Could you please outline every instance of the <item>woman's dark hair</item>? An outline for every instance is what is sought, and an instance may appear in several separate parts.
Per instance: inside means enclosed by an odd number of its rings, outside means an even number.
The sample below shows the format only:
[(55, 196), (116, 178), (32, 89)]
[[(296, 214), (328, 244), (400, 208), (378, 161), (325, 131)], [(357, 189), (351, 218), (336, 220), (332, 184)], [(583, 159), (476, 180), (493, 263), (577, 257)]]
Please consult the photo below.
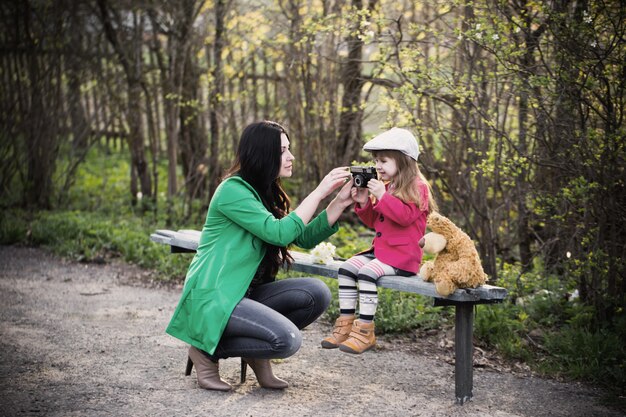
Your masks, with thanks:
[[(281, 133), (288, 136), (285, 129), (280, 124), (270, 121), (262, 121), (248, 125), (243, 131), (239, 142), (234, 165), (226, 172), (226, 177), (238, 175), (255, 189), (259, 195), (264, 206), (277, 218), (283, 218), (289, 213), (290, 201), (282, 187), (279, 176), (282, 155), (281, 148)], [(289, 254), (286, 247), (279, 247), (265, 243), (267, 247), (266, 254), (258, 270), (266, 277), (261, 277), (264, 282), (270, 277), (274, 277), (283, 263), (291, 264), (294, 260)]]

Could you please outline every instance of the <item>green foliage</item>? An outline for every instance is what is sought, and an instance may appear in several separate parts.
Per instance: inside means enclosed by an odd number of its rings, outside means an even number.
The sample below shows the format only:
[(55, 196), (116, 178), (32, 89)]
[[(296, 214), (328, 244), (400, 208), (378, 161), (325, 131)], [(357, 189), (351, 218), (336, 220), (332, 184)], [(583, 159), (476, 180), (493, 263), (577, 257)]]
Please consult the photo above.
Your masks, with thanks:
[(592, 307), (584, 305), (575, 300), (567, 300), (562, 294), (544, 290), (537, 290), (535, 294), (518, 299), (518, 304), (488, 305), (477, 306), (475, 321), (475, 335), (480, 342), (495, 348), (507, 358), (526, 362), (539, 372), (549, 375), (559, 375), (573, 379), (584, 380), (601, 385), (615, 395), (623, 395), (623, 391), (626, 386), (626, 348), (623, 342), (626, 338), (626, 315), (620, 310), (610, 324), (596, 329), (597, 324)]
[(332, 299), (330, 304), (324, 315), (328, 322), (333, 322), (339, 315), (338, 290), (338, 280), (336, 279), (321, 277), (321, 278), (326, 284), (329, 288), (332, 295)]
[(0, 244), (5, 245), (20, 243), (24, 243), (27, 238), (28, 226), (27, 213), (21, 210), (15, 210), (3, 209), (0, 213)]
[(615, 320), (613, 326), (606, 326), (599, 328), (593, 328), (593, 315), (589, 313), (588, 309), (582, 308), (580, 314), (568, 314), (565, 325), (548, 333), (545, 338), (544, 346), (550, 354), (540, 364), (539, 368), (547, 374), (560, 374), (573, 379), (590, 381), (618, 394), (624, 395), (626, 388), (626, 346), (624, 342), (626, 338), (626, 315), (622, 312)]
[(476, 307), (475, 322), (474, 333), (477, 339), (489, 346), (494, 347), (507, 358), (527, 361), (533, 356), (524, 342), (525, 333), (529, 330), (525, 327), (527, 315), (517, 307), (509, 304), (510, 305), (480, 305)]
[(150, 233), (154, 230), (154, 226), (150, 224), (145, 224), (139, 219), (133, 218), (113, 219), (96, 214), (76, 211), (70, 212), (42, 212), (31, 224), (31, 243), (48, 247), (55, 253), (81, 261), (87, 262), (100, 261), (109, 258), (120, 257), (125, 261), (146, 268), (153, 268), (163, 274), (172, 277), (180, 277), (185, 272), (188, 261), (181, 256), (168, 256), (168, 248), (154, 244), (149, 239)]
[(572, 292), (575, 288), (575, 281), (566, 277), (556, 275), (547, 273), (540, 259), (536, 258), (532, 269), (528, 271), (523, 271), (520, 263), (503, 263), (499, 272), (499, 285), (508, 289), (510, 301), (515, 302), (519, 299), (523, 301), (524, 297), (535, 294), (537, 291), (542, 290), (559, 293)]
[(383, 288), (379, 288), (379, 306), (376, 315), (376, 327), (385, 333), (400, 333), (415, 329), (427, 330), (447, 326), (451, 317), (454, 321), (452, 309), (436, 308), (432, 307), (433, 302), (432, 298), (416, 294), (405, 293)]
[(157, 279), (170, 280), (183, 278), (190, 260), (190, 255), (170, 255), (167, 247), (150, 242), (149, 235), (156, 227), (152, 224), (131, 216), (114, 219), (96, 212), (69, 211), (39, 212), (30, 219), (25, 211), (5, 211), (0, 222), (0, 243), (5, 244), (26, 244), (47, 247), (56, 254), (83, 262), (104, 262), (108, 259), (119, 258), (142, 267), (153, 269), (157, 272)]
[(352, 226), (348, 224), (342, 224), (338, 232), (329, 238), (330, 243), (336, 246), (336, 256), (342, 259), (347, 259), (357, 253), (366, 250), (371, 246), (371, 242), (373, 238), (373, 232), (362, 225)]
[[(103, 149), (96, 145), (88, 153), (84, 163), (79, 166), (76, 173), (76, 178), (66, 197), (63, 201), (63, 208), (69, 208), (73, 210), (92, 211), (96, 210), (100, 213), (114, 215), (128, 215), (134, 211), (130, 203), (131, 197), (129, 190), (130, 159), (127, 152), (110, 149)], [(58, 172), (64, 172), (69, 161), (61, 158)]]

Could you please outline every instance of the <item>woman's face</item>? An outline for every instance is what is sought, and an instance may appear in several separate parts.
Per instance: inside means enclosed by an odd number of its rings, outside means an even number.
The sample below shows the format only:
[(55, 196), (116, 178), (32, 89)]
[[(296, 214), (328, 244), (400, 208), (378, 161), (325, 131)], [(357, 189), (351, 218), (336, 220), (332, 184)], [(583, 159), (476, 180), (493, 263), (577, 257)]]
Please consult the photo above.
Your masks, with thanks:
[(295, 158), (289, 149), (290, 145), (289, 139), (286, 134), (282, 133), (281, 136), (281, 165), (279, 173), (279, 178), (291, 177), (292, 175), (293, 162)]

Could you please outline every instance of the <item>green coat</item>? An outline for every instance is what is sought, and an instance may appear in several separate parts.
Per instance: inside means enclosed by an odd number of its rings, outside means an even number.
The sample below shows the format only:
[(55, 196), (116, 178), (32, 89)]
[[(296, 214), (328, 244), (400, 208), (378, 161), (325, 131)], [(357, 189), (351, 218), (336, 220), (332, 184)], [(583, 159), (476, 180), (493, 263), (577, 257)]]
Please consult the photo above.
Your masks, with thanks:
[(293, 243), (303, 248), (311, 248), (337, 231), (338, 225), (329, 226), (326, 211), (322, 212), (306, 226), (294, 211), (281, 219), (277, 219), (263, 205), (259, 196), (252, 186), (239, 177), (235, 176), (224, 180), (217, 189), (210, 203), (205, 224), (202, 231), (197, 252), (189, 267), (181, 297), (166, 332), (175, 337), (209, 353), (213, 353), (234, 308), (244, 296), (265, 253), (264, 242), (283, 247)]

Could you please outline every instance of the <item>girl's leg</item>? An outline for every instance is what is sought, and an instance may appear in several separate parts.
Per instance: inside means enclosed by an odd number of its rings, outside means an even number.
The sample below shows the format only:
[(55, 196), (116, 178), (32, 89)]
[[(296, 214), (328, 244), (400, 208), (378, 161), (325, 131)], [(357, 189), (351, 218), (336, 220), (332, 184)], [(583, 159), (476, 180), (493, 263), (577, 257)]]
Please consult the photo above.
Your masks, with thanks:
[(362, 322), (372, 322), (377, 308), (378, 301), (377, 286), (377, 282), (380, 277), (386, 275), (396, 275), (396, 270), (392, 267), (376, 259), (371, 261), (358, 270), (357, 278), (359, 285), (359, 295), (360, 309), (359, 320)]
[(368, 263), (372, 261), (372, 258), (362, 255), (357, 255), (347, 260), (339, 267), (338, 274), (338, 281), (339, 287), (338, 296), (339, 300), (340, 314), (344, 316), (355, 316), (357, 299), (358, 294), (357, 289), (358, 271)]
[(349, 353), (358, 354), (362, 353), (375, 347), (376, 343), (375, 330), (375, 326), (373, 320), (376, 310), (378, 301), (377, 288), (377, 279), (384, 275), (394, 275), (396, 270), (392, 267), (374, 259), (359, 269), (357, 276), (359, 284), (359, 300), (360, 304), (359, 313), (359, 320), (355, 320), (348, 338), (338, 346), (341, 351)]
[(346, 340), (352, 328), (355, 319), (355, 315), (357, 298), (357, 287), (356, 285), (358, 270), (373, 259), (362, 255), (358, 255), (349, 259), (341, 265), (338, 271), (340, 316), (336, 319), (332, 334), (321, 341), (321, 347), (328, 349), (338, 348), (340, 344)]

